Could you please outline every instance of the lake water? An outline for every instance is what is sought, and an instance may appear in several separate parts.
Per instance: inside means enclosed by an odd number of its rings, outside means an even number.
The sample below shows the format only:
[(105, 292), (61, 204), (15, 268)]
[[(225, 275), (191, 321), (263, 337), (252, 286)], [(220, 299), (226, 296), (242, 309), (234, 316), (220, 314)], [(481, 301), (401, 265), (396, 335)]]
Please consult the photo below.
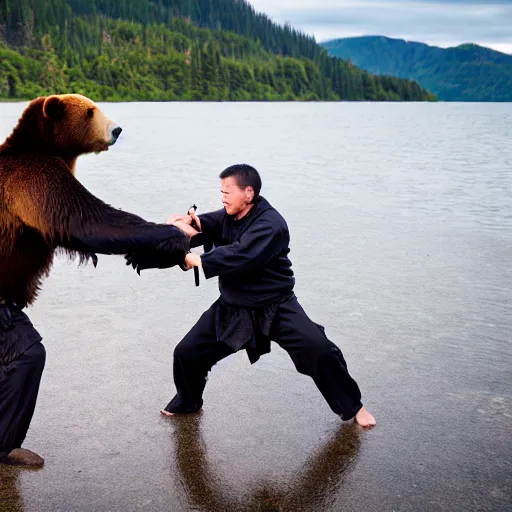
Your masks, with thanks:
[[(173, 397), (172, 349), (217, 296), (216, 280), (203, 280), (196, 289), (192, 274), (177, 269), (144, 271), (140, 277), (118, 257), (100, 256), (97, 270), (59, 259), (29, 315), (44, 339), (48, 357), (36, 411), (25, 445), (46, 457), (46, 466), (37, 472), (0, 467), (1, 511), (347, 511), (504, 511), (512, 508), (512, 296), (512, 104), (372, 104), (368, 103), (140, 104), (102, 104), (103, 110), (124, 128), (119, 141), (108, 153), (80, 158), (76, 176), (106, 202), (154, 221), (164, 221), (170, 212), (185, 212), (194, 201), (202, 212), (221, 207), (217, 174), (230, 164), (248, 162), (262, 172), (264, 196), (286, 217), (291, 233), (291, 258), (297, 279), (296, 294), (307, 312), (343, 350), (350, 371), (361, 387), (364, 403), (377, 419), (377, 427), (369, 432), (342, 422), (332, 413), (311, 380), (297, 373), (286, 353), (274, 344), (273, 351), (252, 367), (243, 351), (215, 365), (207, 386), (203, 414), (194, 417), (163, 419), (158, 412)], [(9, 134), (26, 104), (0, 103), (0, 140)]]

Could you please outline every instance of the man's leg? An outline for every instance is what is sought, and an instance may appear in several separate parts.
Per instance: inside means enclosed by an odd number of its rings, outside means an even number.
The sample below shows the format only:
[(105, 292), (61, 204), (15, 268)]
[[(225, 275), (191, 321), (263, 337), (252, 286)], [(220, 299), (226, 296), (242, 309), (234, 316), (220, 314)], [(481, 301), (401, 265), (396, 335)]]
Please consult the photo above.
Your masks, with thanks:
[[(19, 450), (26, 436), (34, 412), (38, 394), (40, 382), (45, 363), (46, 352), (42, 343), (37, 342), (29, 348), (15, 360), (8, 364), (0, 367), (0, 456), (10, 455), (3, 461), (23, 464), (38, 465), (37, 460), (29, 454), (33, 453), (25, 450)], [(41, 458), (39, 465), (43, 462)]]
[(344, 420), (348, 420), (355, 417), (358, 423), (365, 427), (374, 426), (375, 420), (362, 405), (359, 387), (349, 373), (341, 350), (327, 338), (322, 327), (310, 320), (295, 297), (280, 305), (270, 332), (271, 338), (287, 351), (299, 372), (312, 377), (315, 383), (332, 410)]
[(207, 374), (217, 362), (235, 352), (232, 348), (216, 339), (215, 318), (215, 305), (204, 313), (196, 324), (177, 346), (174, 351), (173, 374), (177, 392), (175, 396), (162, 412), (165, 416), (175, 413), (193, 413), (198, 411), (203, 405), (202, 395), (206, 384)]

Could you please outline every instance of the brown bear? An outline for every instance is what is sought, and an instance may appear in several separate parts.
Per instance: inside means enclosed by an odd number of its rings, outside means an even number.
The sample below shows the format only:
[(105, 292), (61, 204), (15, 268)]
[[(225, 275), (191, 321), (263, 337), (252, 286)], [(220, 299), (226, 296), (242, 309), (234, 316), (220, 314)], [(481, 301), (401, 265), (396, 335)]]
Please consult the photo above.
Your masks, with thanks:
[(115, 143), (121, 131), (89, 98), (74, 94), (39, 97), (27, 106), (13, 131), (0, 147), (0, 461), (13, 463), (42, 464), (42, 459), (22, 447), (34, 410), (45, 359), (45, 351), (39, 335), (22, 309), (34, 302), (44, 277), (49, 274), (55, 251), (60, 248), (72, 256), (78, 255), (81, 262), (91, 259), (96, 266), (97, 254), (125, 254), (134, 252), (156, 255), (160, 269), (182, 263), (189, 248), (189, 238), (173, 225), (149, 223), (137, 216), (111, 207), (90, 193), (75, 177), (76, 157), (86, 153), (106, 151)]

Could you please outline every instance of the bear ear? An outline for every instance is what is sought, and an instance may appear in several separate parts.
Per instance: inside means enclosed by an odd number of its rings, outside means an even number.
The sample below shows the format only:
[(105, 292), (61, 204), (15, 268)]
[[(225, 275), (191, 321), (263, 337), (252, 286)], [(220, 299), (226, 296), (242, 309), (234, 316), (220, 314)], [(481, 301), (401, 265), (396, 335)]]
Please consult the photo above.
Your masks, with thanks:
[(49, 118), (55, 121), (61, 119), (64, 115), (64, 104), (59, 97), (54, 95), (55, 96), (50, 96), (45, 99), (43, 106), (43, 112), (44, 116)]

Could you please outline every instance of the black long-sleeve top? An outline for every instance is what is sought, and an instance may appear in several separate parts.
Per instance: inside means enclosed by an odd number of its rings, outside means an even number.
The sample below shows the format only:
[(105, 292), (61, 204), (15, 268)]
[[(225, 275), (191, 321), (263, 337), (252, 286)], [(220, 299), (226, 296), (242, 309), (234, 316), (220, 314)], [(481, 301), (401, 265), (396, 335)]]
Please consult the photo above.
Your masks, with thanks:
[(202, 233), (192, 238), (191, 246), (205, 245), (205, 251), (201, 256), (203, 270), (206, 278), (219, 277), (219, 287), (222, 300), (229, 305), (251, 308), (257, 308), (278, 302), (292, 294), (295, 282), (294, 276), (288, 256), (290, 239), (288, 227), (283, 217), (263, 197), (259, 197), (248, 214), (239, 220), (227, 214), (224, 209), (200, 215)]

